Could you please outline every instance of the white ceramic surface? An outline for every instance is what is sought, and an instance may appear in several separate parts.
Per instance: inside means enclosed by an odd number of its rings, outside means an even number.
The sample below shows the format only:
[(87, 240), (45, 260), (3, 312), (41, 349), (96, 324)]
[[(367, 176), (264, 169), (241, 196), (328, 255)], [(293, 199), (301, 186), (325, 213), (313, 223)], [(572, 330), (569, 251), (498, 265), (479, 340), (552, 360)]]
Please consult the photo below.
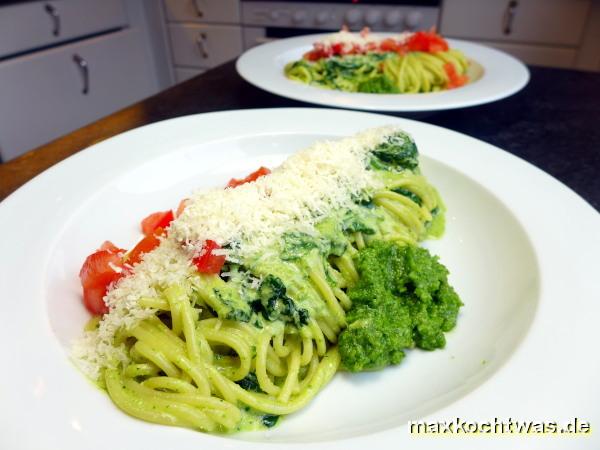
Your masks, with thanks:
[[(497, 148), (455, 132), (413, 121), (373, 114), (319, 109), (279, 109), (235, 111), (183, 117), (136, 129), (100, 143), (54, 166), (0, 203), (0, 243), (2, 300), (0, 304), (0, 340), (3, 352), (0, 376), (0, 449), (106, 449), (108, 444), (127, 449), (274, 448), (289, 446), (318, 449), (391, 448), (437, 448), (441, 441), (446, 448), (542, 448), (599, 448), (598, 434), (578, 438), (517, 436), (492, 438), (420, 437), (408, 434), (407, 420), (486, 420), (516, 418), (532, 420), (568, 420), (574, 417), (600, 424), (600, 361), (595, 356), (600, 338), (597, 318), (600, 313), (599, 255), (600, 251), (600, 215), (564, 185), (529, 164)], [(106, 239), (128, 248), (139, 238), (138, 221), (150, 212), (173, 207), (194, 188), (223, 185), (232, 177), (241, 177), (261, 165), (276, 166), (289, 154), (323, 138), (343, 136), (383, 124), (397, 124), (413, 134), (422, 155), (422, 170), (440, 191), (448, 207), (446, 236), (426, 244), (451, 271), (451, 280), (464, 301), (457, 328), (449, 333), (446, 350), (432, 352), (412, 351), (400, 366), (369, 374), (339, 374), (305, 410), (288, 417), (272, 430), (226, 437), (150, 424), (126, 416), (78, 372), (68, 359), (68, 347), (88, 317), (81, 303), (77, 274), (84, 257)]]
[[(448, 39), (450, 46), (463, 51), (468, 58), (483, 67), (483, 74), (479, 79), (460, 88), (439, 92), (415, 94), (379, 94), (351, 93), (314, 87), (287, 79), (284, 74), (284, 68), (287, 63), (300, 59), (304, 53), (311, 49), (313, 42), (328, 34), (314, 34), (278, 40), (255, 47), (245, 52), (238, 60), (236, 66), (239, 74), (249, 82), (262, 89), (281, 96), (310, 103), (344, 108), (376, 111), (419, 112), (452, 109), (478, 105), (502, 99), (517, 92), (525, 86), (529, 79), (529, 72), (523, 63), (508, 54), (492, 48), (462, 40)], [(394, 36), (389, 33), (376, 33), (382, 36)]]

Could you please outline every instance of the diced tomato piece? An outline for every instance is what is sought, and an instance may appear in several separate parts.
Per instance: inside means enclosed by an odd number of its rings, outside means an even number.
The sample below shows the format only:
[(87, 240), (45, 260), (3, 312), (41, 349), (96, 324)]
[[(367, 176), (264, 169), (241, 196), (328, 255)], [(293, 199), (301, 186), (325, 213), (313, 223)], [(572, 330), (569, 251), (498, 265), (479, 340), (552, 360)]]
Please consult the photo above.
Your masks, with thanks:
[(152, 234), (147, 235), (141, 240), (137, 244), (129, 253), (126, 258), (126, 262), (132, 265), (138, 263), (142, 260), (142, 255), (151, 251), (158, 247), (160, 243), (158, 236), (162, 235), (165, 231), (161, 228), (156, 228)]
[(462, 86), (468, 82), (468, 77), (465, 75), (459, 75), (456, 71), (455, 66), (449, 62), (444, 65), (444, 69), (447, 75), (449, 80), (446, 86), (447, 89), (451, 89), (456, 88)]
[(216, 274), (220, 273), (221, 269), (225, 262), (226, 256), (224, 255), (216, 255), (212, 252), (221, 248), (214, 240), (207, 240), (204, 244), (200, 255), (194, 258), (193, 262), (196, 266), (198, 271), (202, 273), (212, 274)]
[(260, 168), (246, 177), (242, 179), (237, 179), (233, 178), (228, 182), (227, 188), (234, 188), (245, 183), (252, 182), (261, 177), (269, 174), (272, 172), (268, 168), (261, 166)]
[(443, 51), (447, 51), (449, 48), (447, 41), (432, 30), (433, 31), (419, 31), (414, 33), (409, 39), (406, 44), (408, 50), (413, 51), (430, 52), (430, 53)]
[(175, 217), (179, 217), (183, 212), (186, 207), (189, 200), (188, 198), (185, 198), (181, 200), (176, 211), (175, 216)]
[(364, 53), (364, 50), (362, 46), (358, 44), (354, 43), (349, 51), (345, 52), (348, 54), (360, 54)]
[(311, 50), (313, 51), (306, 52), (303, 56), (303, 58), (309, 61), (316, 61), (322, 58), (321, 52), (316, 50)]
[(386, 52), (396, 52), (399, 50), (400, 46), (398, 42), (394, 39), (390, 38), (386, 38), (381, 42), (379, 46), (381, 51)]
[(82, 285), (85, 288), (91, 287), (106, 286), (119, 279), (122, 275), (123, 264), (120, 256), (107, 250), (99, 250), (87, 257), (81, 269), (79, 274)]
[[(102, 299), (107, 291), (108, 286), (118, 280), (125, 275), (125, 271), (120, 252), (116, 252), (106, 249), (101, 249), (87, 257), (81, 269), (79, 274), (83, 290), (84, 300), (84, 304), (89, 311), (93, 314), (103, 314), (109, 311)], [(108, 247), (122, 250), (109, 243), (104, 243), (102, 247)]]
[(455, 66), (452, 63), (448, 62), (444, 64), (444, 69), (449, 78), (453, 78), (457, 75), (456, 72)]
[(448, 49), (448, 45), (446, 44), (441, 43), (437, 42), (430, 42), (429, 45), (428, 51), (432, 53), (447, 51)]
[(303, 55), (304, 58), (310, 61), (316, 61), (323, 58), (327, 57), (329, 51), (329, 55), (333, 54), (331, 48), (328, 48), (328, 53), (325, 49), (325, 47), (321, 42), (317, 42), (313, 44), (313, 50), (308, 52)]
[(169, 211), (157, 212), (153, 213), (148, 216), (142, 220), (141, 224), (142, 232), (147, 236), (153, 234), (156, 229), (160, 228), (164, 229), (168, 227), (171, 222), (174, 218), (173, 210), (167, 210)]
[(372, 52), (377, 50), (377, 43), (373, 42), (368, 42), (366, 45), (366, 49), (364, 49), (368, 52)]
[(108, 240), (103, 243), (99, 249), (100, 250), (105, 250), (115, 254), (124, 253), (126, 250), (118, 247), (110, 241), (109, 242)]
[(106, 287), (93, 287), (89, 288), (83, 288), (83, 299), (84, 305), (90, 313), (94, 315), (98, 315), (105, 314), (109, 312), (108, 306), (104, 303), (103, 298), (106, 294)]
[(341, 43), (336, 43), (332, 45), (332, 51), (334, 55), (341, 55), (344, 49), (344, 45)]

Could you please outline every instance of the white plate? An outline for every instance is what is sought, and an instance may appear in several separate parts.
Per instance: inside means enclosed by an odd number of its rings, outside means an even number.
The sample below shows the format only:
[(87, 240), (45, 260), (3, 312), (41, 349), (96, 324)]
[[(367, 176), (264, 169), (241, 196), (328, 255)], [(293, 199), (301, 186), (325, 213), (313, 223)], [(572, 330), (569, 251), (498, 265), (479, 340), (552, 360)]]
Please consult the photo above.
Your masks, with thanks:
[[(351, 93), (320, 88), (287, 79), (284, 74), (284, 68), (287, 63), (300, 59), (304, 53), (311, 49), (313, 42), (328, 34), (315, 34), (279, 40), (258, 46), (247, 51), (238, 59), (236, 66), (238, 73), (249, 82), (262, 89), (284, 97), (316, 104), (345, 108), (378, 111), (422, 112), (467, 107), (495, 101), (516, 93), (526, 85), (529, 79), (529, 71), (520, 61), (505, 53), (482, 45), (460, 40), (448, 39), (450, 46), (463, 51), (468, 58), (483, 67), (483, 73), (479, 79), (460, 88), (432, 93), (410, 94), (379, 94)], [(376, 33), (382, 36), (395, 36), (390, 33)]]
[[(458, 133), (422, 123), (373, 114), (321, 109), (277, 109), (236, 111), (182, 117), (136, 129), (100, 143), (64, 161), (32, 180), (0, 204), (0, 243), (1, 267), (0, 338), (2, 353), (0, 373), (0, 449), (107, 449), (107, 445), (130, 449), (271, 448), (296, 443), (314, 449), (381, 448), (429, 448), (439, 445), (440, 438), (410, 436), (406, 423), (408, 419), (485, 420), (516, 418), (531, 420), (567, 420), (576, 417), (598, 426), (600, 419), (599, 301), (600, 215), (564, 185), (529, 164), (497, 148)], [(305, 410), (293, 415), (268, 432), (223, 437), (147, 423), (126, 416), (76, 370), (68, 358), (69, 341), (80, 333), (87, 316), (80, 300), (77, 272), (86, 255), (106, 239), (127, 247), (139, 239), (139, 220), (150, 212), (173, 207), (195, 187), (224, 185), (230, 177), (244, 175), (261, 165), (272, 166), (319, 138), (350, 135), (366, 128), (392, 123), (400, 125), (414, 135), (422, 154), (423, 171), (440, 190), (448, 208), (448, 227), (444, 239), (427, 244), (451, 270), (451, 280), (465, 302), (456, 329), (448, 334), (447, 349), (433, 352), (412, 351), (401, 365), (375, 373), (353, 375), (339, 374)], [(586, 438), (514, 437), (475, 439), (441, 438), (447, 448), (487, 447), (538, 448), (564, 447), (599, 448), (599, 433)]]

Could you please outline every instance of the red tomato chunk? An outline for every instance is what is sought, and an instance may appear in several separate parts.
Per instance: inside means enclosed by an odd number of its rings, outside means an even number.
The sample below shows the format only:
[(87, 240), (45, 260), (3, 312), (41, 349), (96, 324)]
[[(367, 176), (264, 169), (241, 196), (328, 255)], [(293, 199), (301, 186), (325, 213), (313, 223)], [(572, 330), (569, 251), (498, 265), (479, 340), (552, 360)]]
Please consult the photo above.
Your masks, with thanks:
[(247, 183), (252, 182), (263, 176), (270, 174), (271, 170), (263, 166), (260, 167), (260, 168), (246, 177), (242, 179), (237, 179), (233, 178), (228, 182), (227, 188), (234, 188), (240, 185)]
[(98, 250), (106, 250), (112, 253), (117, 254), (123, 254), (127, 251), (118, 247), (110, 241), (105, 241)]
[(456, 70), (455, 66), (449, 62), (444, 65), (444, 69), (447, 75), (449, 80), (447, 84), (447, 89), (451, 89), (456, 88), (462, 86), (468, 82), (468, 77), (465, 75), (459, 75)]
[(449, 47), (447, 41), (439, 35), (433, 31), (428, 32), (424, 31), (418, 31), (411, 36), (406, 44), (409, 51), (417, 51), (434, 53), (437, 52), (448, 51)]
[[(83, 290), (84, 300), (84, 304), (91, 313), (96, 315), (108, 313), (108, 309), (103, 300), (109, 285), (124, 276), (124, 267), (120, 253), (105, 249), (101, 249), (87, 257), (81, 269), (79, 274)], [(118, 248), (111, 244), (115, 249), (120, 250)], [(102, 247), (107, 247), (104, 243)]]
[(153, 233), (145, 236), (130, 252), (127, 256), (126, 262), (132, 265), (138, 263), (142, 260), (142, 255), (151, 251), (158, 247), (160, 243), (158, 236), (162, 235), (165, 231), (161, 228), (156, 228)]
[(207, 240), (204, 244), (200, 255), (194, 258), (193, 262), (199, 272), (209, 274), (219, 274), (225, 262), (226, 256), (224, 255), (216, 255), (212, 252), (221, 248), (215, 241)]
[(171, 222), (175, 218), (172, 210), (162, 212), (156, 212), (151, 214), (141, 221), (141, 225), (142, 231), (144, 235), (148, 236), (153, 234), (158, 227), (164, 229), (168, 227)]

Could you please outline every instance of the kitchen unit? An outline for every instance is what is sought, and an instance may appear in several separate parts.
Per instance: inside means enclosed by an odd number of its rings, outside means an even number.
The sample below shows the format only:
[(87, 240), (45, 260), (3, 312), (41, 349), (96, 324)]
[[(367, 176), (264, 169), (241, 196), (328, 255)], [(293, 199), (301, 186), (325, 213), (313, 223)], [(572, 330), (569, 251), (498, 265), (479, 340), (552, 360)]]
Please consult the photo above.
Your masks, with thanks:
[(546, 66), (600, 70), (600, 2), (588, 0), (371, 0), (356, 2), (345, 0), (316, 1), (310, 0), (276, 1), (244, 0), (163, 0), (169, 38), (173, 55), (172, 62), (176, 82), (182, 81), (237, 56), (244, 50), (275, 39), (303, 34), (333, 31), (345, 24), (354, 31), (367, 26), (375, 31), (390, 32), (437, 27), (444, 36), (475, 41), (501, 49), (530, 64)]
[(164, 0), (164, 6), (168, 32), (171, 45), (172, 58), (175, 81), (180, 82), (238, 56), (243, 52), (242, 32), (240, 25), (240, 9), (238, 0), (203, 1), (177, 0)]
[(589, 0), (480, 0), (475, 2), (471, 0), (444, 0), (440, 26), (440, 30), (445, 36), (471, 40), (495, 47), (513, 55), (529, 64), (555, 67), (576, 68), (600, 70), (600, 2)]
[(127, 105), (157, 92), (160, 88), (147, 35), (146, 22), (135, 16), (141, 4), (135, 0), (58, 0), (47, 2), (36, 1), (16, 3), (0, 8), (0, 159), (6, 161)]
[(387, 0), (352, 2), (346, 0), (314, 1), (196, 0), (163, 0), (171, 49), (174, 76), (177, 83), (238, 56), (245, 50), (275, 39), (310, 33), (319, 33), (339, 30), (344, 23), (354, 30), (361, 30), (365, 25), (376, 31), (399, 32), (408, 29), (429, 28), (438, 24), (441, 0)]

